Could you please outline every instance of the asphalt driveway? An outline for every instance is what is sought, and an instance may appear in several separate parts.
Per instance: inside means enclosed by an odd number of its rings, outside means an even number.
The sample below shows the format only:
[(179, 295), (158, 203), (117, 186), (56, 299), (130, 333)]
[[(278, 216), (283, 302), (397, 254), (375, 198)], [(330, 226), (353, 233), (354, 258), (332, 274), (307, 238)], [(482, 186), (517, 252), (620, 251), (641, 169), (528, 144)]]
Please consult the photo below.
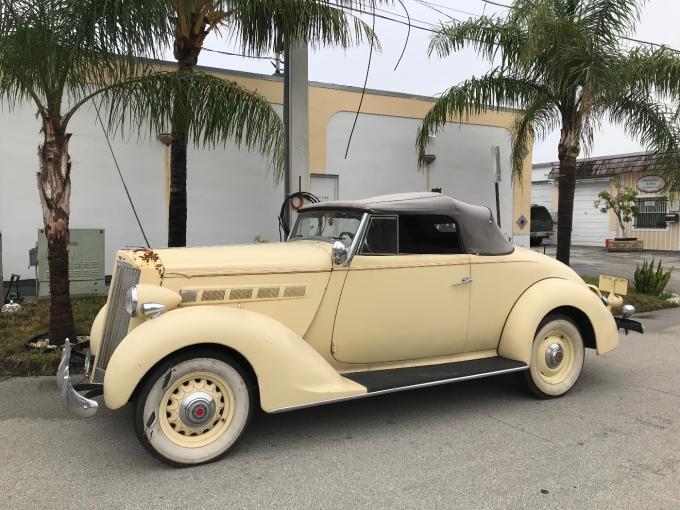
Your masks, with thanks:
[[(604, 248), (592, 247), (573, 246), (571, 250), (570, 265), (575, 271), (582, 275), (598, 276), (602, 274), (626, 277), (632, 282), (635, 269), (637, 265), (642, 265), (644, 260), (651, 261), (653, 259), (662, 261), (662, 266), (667, 270), (672, 270), (672, 274), (668, 289), (680, 294), (680, 252), (656, 251), (651, 251), (624, 253), (609, 253)], [(556, 249), (554, 246), (546, 246), (546, 254), (554, 257)], [(542, 248), (537, 250), (542, 252)]]
[(589, 351), (581, 380), (566, 398), (544, 402), (526, 396), (511, 377), (501, 377), (372, 398), (278, 415), (259, 415), (239, 447), (227, 458), (215, 464), (182, 470), (170, 469), (152, 458), (138, 444), (130, 427), (130, 409), (114, 413), (105, 410), (86, 422), (67, 416), (60, 405), (52, 378), (0, 380), (0, 508), (369, 508), (680, 508), (680, 310), (653, 313), (644, 318), (648, 334), (623, 337), (620, 349), (600, 359)]

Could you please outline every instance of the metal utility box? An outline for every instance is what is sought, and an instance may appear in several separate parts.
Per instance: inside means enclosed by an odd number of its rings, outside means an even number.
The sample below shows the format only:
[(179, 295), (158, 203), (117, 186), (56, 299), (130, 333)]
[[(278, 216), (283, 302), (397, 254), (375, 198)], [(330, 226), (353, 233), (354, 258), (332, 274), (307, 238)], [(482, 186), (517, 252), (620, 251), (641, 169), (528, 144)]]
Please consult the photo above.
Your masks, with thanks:
[[(104, 229), (70, 229), (69, 261), (70, 295), (106, 295), (105, 276), (105, 236)], [(39, 289), (38, 297), (46, 297), (50, 296), (49, 281), (49, 273), (47, 243), (44, 229), (39, 229), (38, 233), (37, 254)]]

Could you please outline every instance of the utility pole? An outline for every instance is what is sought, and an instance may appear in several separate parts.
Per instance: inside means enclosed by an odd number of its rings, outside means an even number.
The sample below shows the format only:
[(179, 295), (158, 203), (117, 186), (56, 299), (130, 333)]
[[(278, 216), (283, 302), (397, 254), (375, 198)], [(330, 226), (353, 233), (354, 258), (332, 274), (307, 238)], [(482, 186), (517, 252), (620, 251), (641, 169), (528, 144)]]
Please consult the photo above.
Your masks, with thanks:
[[(286, 158), (284, 170), (284, 192), (286, 197), (295, 192), (302, 191), (310, 191), (309, 160), (309, 105), (308, 82), (308, 44), (297, 44), (292, 42), (285, 45), (284, 56), (284, 124), (286, 139)], [(292, 224), (292, 211), (289, 211), (288, 224)]]

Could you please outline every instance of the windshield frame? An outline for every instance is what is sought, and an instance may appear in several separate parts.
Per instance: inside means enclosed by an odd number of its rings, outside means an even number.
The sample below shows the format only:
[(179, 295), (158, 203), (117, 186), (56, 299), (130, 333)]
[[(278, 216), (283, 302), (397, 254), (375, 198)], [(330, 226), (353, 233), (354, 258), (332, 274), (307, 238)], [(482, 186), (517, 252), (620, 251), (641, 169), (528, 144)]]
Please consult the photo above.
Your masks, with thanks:
[[(353, 239), (347, 248), (347, 257), (342, 265), (346, 267), (350, 265), (352, 259), (358, 250), (359, 244), (363, 238), (368, 224), (369, 217), (369, 213), (364, 211), (359, 211), (351, 209), (343, 209), (340, 208), (331, 210), (333, 211), (350, 213), (351, 212), (357, 213), (360, 217), (360, 221)], [(286, 242), (306, 241), (311, 241), (327, 243), (332, 243), (332, 240), (328, 240), (317, 238), (293, 237), (295, 226), (291, 229)], [(296, 218), (296, 225), (298, 220)]]

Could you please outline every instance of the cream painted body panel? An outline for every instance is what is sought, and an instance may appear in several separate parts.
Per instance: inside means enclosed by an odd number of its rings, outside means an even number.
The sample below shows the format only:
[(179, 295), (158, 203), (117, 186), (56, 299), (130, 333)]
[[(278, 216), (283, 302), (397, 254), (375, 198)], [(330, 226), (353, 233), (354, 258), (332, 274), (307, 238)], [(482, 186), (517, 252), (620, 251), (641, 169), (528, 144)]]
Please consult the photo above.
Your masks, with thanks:
[(503, 330), (498, 350), (500, 356), (530, 364), (532, 343), (539, 324), (546, 315), (558, 307), (569, 306), (579, 309), (587, 315), (595, 333), (597, 354), (604, 354), (616, 348), (619, 343), (618, 331), (613, 317), (608, 308), (604, 306), (595, 293), (582, 284), (558, 278), (549, 278), (540, 281), (529, 288), (520, 298), (512, 309)]
[(240, 275), (331, 271), (330, 244), (316, 241), (298, 241), (294, 242), (187, 248), (155, 250), (164, 269), (164, 277), (184, 277)]
[(470, 314), (468, 334), (465, 352), (471, 352), (497, 348), (508, 315), (518, 298), (532, 285), (536, 282), (549, 277), (553, 277), (582, 282), (582, 280), (573, 270), (549, 257), (524, 248), (516, 248), (512, 254), (501, 256), (471, 256)]
[[(196, 264), (202, 268), (189, 271), (188, 262), (173, 254), (165, 268), (166, 251), (137, 250), (118, 253), (120, 259), (140, 267), (140, 284), (161, 285), (170, 290), (305, 286), (304, 297), (241, 300), (228, 303), (180, 303), (180, 307), (153, 319), (134, 318), (130, 321), (129, 333), (114, 352), (105, 373), (104, 388), (105, 405), (113, 410), (125, 404), (141, 379), (158, 361), (185, 347), (203, 343), (224, 345), (242, 354), (254, 368), (258, 380), (262, 409), (269, 411), (364, 395), (367, 389), (341, 376), (345, 372), (383, 369), (452, 362), (498, 355), (528, 363), (531, 345), (539, 322), (554, 308), (567, 305), (577, 307), (589, 317), (596, 334), (599, 355), (616, 347), (619, 336), (611, 314), (571, 269), (547, 257), (522, 248), (507, 256), (483, 257), (472, 255), (419, 255), (390, 257), (356, 256), (349, 267), (331, 266), (330, 245), (301, 241), (284, 247), (258, 245), (252, 253), (260, 268), (248, 266), (247, 249), (233, 247), (240, 260), (217, 268), (219, 258), (229, 258), (230, 248), (210, 249), (213, 262)], [(92, 347), (96, 356), (105, 319), (103, 310), (93, 324)], [(276, 254), (284, 258), (268, 265), (263, 260)], [(470, 284), (458, 285), (466, 275), (473, 277)], [(186, 249), (198, 257), (204, 249)]]
[(366, 394), (366, 388), (343, 377), (325, 361), (321, 355), (294, 332), (276, 320), (254, 312), (230, 307), (209, 305), (196, 308), (180, 308), (148, 321), (133, 330), (114, 352), (106, 371), (104, 382), (104, 398), (106, 406), (111, 409), (120, 408), (127, 402), (138, 383), (158, 361), (178, 350), (193, 344), (215, 344), (224, 345), (237, 351), (251, 364), (257, 376), (261, 405), (266, 412), (280, 408)]
[[(274, 288), (305, 287), (305, 295), (301, 297), (287, 297), (248, 299), (232, 302), (200, 302), (183, 304), (182, 308), (197, 309), (207, 305), (219, 305), (227, 307), (235, 307), (268, 316), (280, 322), (300, 336), (304, 336), (316, 314), (325, 292), (331, 271), (329, 270), (310, 273), (301, 272), (224, 276), (197, 276), (192, 278), (178, 277), (165, 277), (162, 286), (178, 291), (185, 290), (216, 290)], [(327, 341), (330, 348), (330, 336)]]
[(464, 280), (470, 276), (469, 254), (445, 255), (355, 256), (351, 262), (338, 307), (333, 334), (334, 356), (337, 360), (348, 363), (381, 363), (458, 354), (464, 351), (467, 328), (470, 287)]

